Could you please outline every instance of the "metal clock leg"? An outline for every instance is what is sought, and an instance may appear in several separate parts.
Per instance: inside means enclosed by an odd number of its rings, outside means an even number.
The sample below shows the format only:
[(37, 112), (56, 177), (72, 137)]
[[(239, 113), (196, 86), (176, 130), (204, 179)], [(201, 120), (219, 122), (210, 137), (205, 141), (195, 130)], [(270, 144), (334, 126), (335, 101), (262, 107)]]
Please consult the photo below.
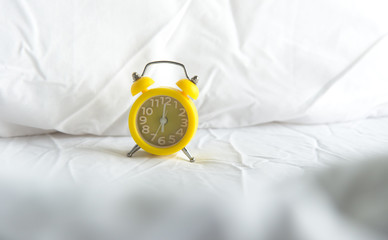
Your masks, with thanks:
[(136, 144), (132, 149), (127, 155), (127, 157), (133, 157), (131, 156), (141, 148)]
[(190, 162), (195, 162), (195, 159), (194, 158), (189, 152), (186, 148), (183, 148), (182, 150), (185, 155), (189, 158)]

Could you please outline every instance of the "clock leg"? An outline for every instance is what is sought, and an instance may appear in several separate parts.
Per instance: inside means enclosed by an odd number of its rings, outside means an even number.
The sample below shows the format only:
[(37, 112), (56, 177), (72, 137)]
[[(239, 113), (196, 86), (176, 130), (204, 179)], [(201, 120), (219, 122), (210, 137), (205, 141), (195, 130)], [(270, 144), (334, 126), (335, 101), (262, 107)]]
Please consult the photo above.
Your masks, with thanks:
[(182, 150), (185, 155), (189, 158), (190, 162), (195, 162), (195, 159), (194, 158), (189, 152), (186, 148), (183, 148)]
[(133, 157), (131, 156), (141, 148), (137, 145), (135, 145), (132, 149), (127, 155), (127, 157)]

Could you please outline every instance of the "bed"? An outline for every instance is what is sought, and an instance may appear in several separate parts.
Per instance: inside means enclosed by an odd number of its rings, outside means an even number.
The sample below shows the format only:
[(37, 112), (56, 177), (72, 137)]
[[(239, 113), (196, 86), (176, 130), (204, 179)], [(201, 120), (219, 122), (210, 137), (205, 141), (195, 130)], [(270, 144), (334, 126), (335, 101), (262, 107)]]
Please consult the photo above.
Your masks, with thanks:
[[(37, 228), (34, 222), (42, 217), (42, 212), (18, 211), (20, 215), (16, 217), (0, 207), (2, 220), (14, 219), (14, 226), (8, 222), (1, 229), (4, 237), (11, 233), (17, 236), (40, 236), (53, 227), (59, 233), (65, 229), (80, 239), (86, 236), (94, 236), (96, 230), (119, 234), (118, 225), (97, 225), (95, 218), (109, 219), (114, 222), (119, 220), (117, 215), (106, 217), (105, 212), (122, 211), (124, 198), (126, 210), (126, 236), (151, 237), (162, 236), (169, 239), (214, 239), (215, 235), (221, 239), (239, 237), (271, 239), (331, 239), (339, 236), (343, 239), (384, 239), (387, 227), (387, 168), (388, 118), (378, 118), (346, 123), (315, 125), (306, 125), (275, 123), (259, 126), (230, 129), (201, 129), (189, 146), (197, 159), (196, 163), (190, 163), (181, 152), (172, 156), (159, 157), (140, 151), (132, 158), (127, 158), (126, 154), (134, 143), (130, 137), (103, 137), (86, 135), (74, 136), (58, 133), (35, 136), (7, 138), (0, 141), (2, 187), (2, 201), (14, 200), (4, 206), (25, 209), (34, 205), (29, 200), (51, 201), (51, 205), (64, 207), (63, 198), (80, 208), (84, 201), (92, 205), (93, 213), (85, 214), (82, 219), (92, 226), (83, 230), (85, 235), (78, 235), (77, 227), (63, 223), (58, 230), (53, 222), (46, 222), (45, 228)], [(59, 213), (55, 210), (52, 217), (80, 220), (76, 213)], [(149, 214), (151, 220), (144, 222), (134, 214), (135, 209), (142, 216)], [(25, 198), (25, 202), (16, 201), (9, 196), (21, 195)], [(103, 202), (104, 211), (94, 206), (96, 199)], [(140, 224), (144, 228), (139, 232), (132, 228)], [(19, 229), (21, 220), (23, 225), (36, 227)], [(46, 212), (47, 206), (37, 209)], [(81, 187), (81, 193), (72, 189)], [(108, 193), (116, 197), (105, 197)]]
[[(382, 0), (364, 1), (319, 1), (298, 0), (209, 2), (170, 0), (161, 2), (151, 1), (40, 1), (4, 1), (0, 4), (0, 239), (309, 239), (387, 239), (388, 219), (388, 173), (388, 80), (388, 27), (387, 2)], [(131, 159), (125, 156), (135, 144), (128, 129), (128, 113), (137, 98), (130, 95), (131, 74), (142, 70), (145, 64), (157, 60), (170, 60), (184, 63), (190, 76), (199, 75), (199, 98), (194, 102), (199, 114), (199, 129), (187, 147), (197, 160), (191, 164), (181, 152), (167, 156), (154, 156), (140, 149)], [(173, 86), (184, 76), (173, 67), (153, 68), (146, 73), (156, 81), (155, 86)]]

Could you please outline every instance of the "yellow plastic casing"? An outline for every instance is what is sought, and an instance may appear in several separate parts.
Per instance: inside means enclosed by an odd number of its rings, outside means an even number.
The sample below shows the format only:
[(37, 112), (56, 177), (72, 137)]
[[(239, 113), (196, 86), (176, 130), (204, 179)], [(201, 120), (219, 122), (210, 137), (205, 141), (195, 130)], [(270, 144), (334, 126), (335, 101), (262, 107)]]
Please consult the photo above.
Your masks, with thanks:
[(134, 96), (141, 92), (144, 92), (148, 90), (146, 89), (154, 83), (154, 80), (149, 77), (141, 77), (141, 78), (137, 80), (132, 84), (131, 89), (131, 94)]
[(184, 92), (182, 93), (186, 94), (195, 100), (196, 99), (197, 99), (199, 94), (199, 90), (196, 84), (187, 79), (181, 79), (175, 84)]
[[(164, 87), (156, 88), (144, 92), (134, 103), (130, 111), (128, 120), (129, 128), (131, 134), (135, 142), (144, 150), (150, 153), (157, 155), (169, 155), (181, 150), (188, 144), (195, 134), (198, 126), (198, 115), (196, 107), (192, 101), (185, 93), (174, 88)], [(169, 96), (178, 100), (186, 110), (188, 118), (188, 127), (185, 134), (181, 140), (176, 144), (170, 147), (162, 148), (155, 147), (149, 144), (145, 141), (142, 138), (137, 127), (136, 121), (138, 112), (139, 112), (140, 108), (145, 101), (150, 98), (158, 95), (162, 95)]]

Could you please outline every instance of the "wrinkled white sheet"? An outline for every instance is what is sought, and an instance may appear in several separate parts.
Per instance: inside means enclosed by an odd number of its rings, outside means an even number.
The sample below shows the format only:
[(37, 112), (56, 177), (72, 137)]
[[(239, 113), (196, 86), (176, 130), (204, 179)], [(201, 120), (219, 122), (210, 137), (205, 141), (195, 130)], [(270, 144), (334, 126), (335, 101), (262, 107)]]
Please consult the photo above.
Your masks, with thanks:
[[(288, 121), (304, 123), (322, 123), (343, 121), (388, 115), (388, 69), (385, 65), (388, 61), (388, 16), (386, 12), (388, 2), (384, 0), (354, 1), (321, 0), (215, 1), (184, 1), (178, 0), (156, 1), (98, 1), (90, 0), (72, 1), (62, 0), (50, 1), (38, 0), (30, 1), (0, 0), (0, 136), (12, 136), (57, 131), (73, 134), (130, 135), (126, 123), (129, 110), (134, 98), (130, 96), (131, 75), (133, 71), (141, 72), (146, 62), (163, 59), (180, 61), (186, 65), (190, 76), (196, 75), (200, 77), (200, 96), (196, 103), (199, 113), (199, 126), (216, 128), (248, 126), (275, 121)], [(154, 86), (167, 85), (172, 86), (183, 75), (181, 70), (167, 66), (157, 66), (148, 73), (158, 82)]]
[[(86, 186), (86, 190), (95, 189), (100, 195), (86, 203), (98, 217), (101, 211), (118, 211), (120, 217), (128, 217), (120, 223), (129, 225), (123, 228), (132, 233), (139, 224), (140, 235), (152, 232), (154, 239), (206, 239), (200, 235), (211, 228), (219, 235), (208, 239), (229, 239), (219, 237), (223, 234), (233, 239), (282, 239), (386, 239), (388, 226), (387, 192), (388, 118), (379, 118), (339, 124), (309, 126), (303, 125), (274, 123), (253, 127), (230, 129), (200, 129), (188, 148), (197, 159), (197, 163), (190, 163), (181, 152), (171, 156), (154, 156), (139, 150), (132, 159), (125, 156), (135, 142), (129, 137), (70, 136), (61, 133), (26, 137), (0, 138), (0, 201), (7, 202), (7, 207), (0, 208), (0, 220), (7, 224), (0, 228), (0, 234), (28, 234), (30, 240), (46, 232), (40, 228), (21, 231), (9, 221), (6, 209), (20, 209), (20, 217), (26, 225), (35, 219), (28, 214), (40, 214), (27, 211), (30, 207), (29, 194), (19, 195), (18, 201), (6, 200), (11, 194), (4, 190), (9, 188), (14, 191), (19, 183), (29, 192), (34, 192), (37, 186), (48, 184), (52, 190), (44, 195), (46, 200), (55, 206), (56, 200), (66, 199), (64, 206), (58, 208), (71, 215), (78, 211), (63, 210), (74, 206), (67, 202), (76, 201), (60, 191), (63, 186)], [(110, 224), (95, 222), (97, 217), (92, 214), (83, 214), (83, 220), (92, 226), (84, 231), (112, 230), (112, 214), (108, 217)], [(118, 197), (121, 202), (97, 207), (90, 203), (112, 195), (108, 189), (114, 189), (125, 196)], [(134, 213), (134, 209), (146, 211), (136, 214), (151, 214), (151, 222), (144, 222)], [(140, 202), (146, 204), (145, 210), (133, 203), (140, 190)], [(57, 234), (62, 233), (47, 220), (46, 226)], [(196, 203), (205, 196), (217, 196), (208, 201)], [(60, 227), (78, 228), (63, 222), (58, 223)], [(20, 199), (27, 198), (27, 207), (20, 203)], [(150, 192), (160, 192), (154, 197), (149, 197)], [(212, 219), (213, 209), (215, 216), (221, 212), (218, 219)], [(334, 171), (324, 170), (336, 167)], [(224, 226), (214, 226), (215, 222)], [(216, 198), (215, 206), (211, 205)]]

